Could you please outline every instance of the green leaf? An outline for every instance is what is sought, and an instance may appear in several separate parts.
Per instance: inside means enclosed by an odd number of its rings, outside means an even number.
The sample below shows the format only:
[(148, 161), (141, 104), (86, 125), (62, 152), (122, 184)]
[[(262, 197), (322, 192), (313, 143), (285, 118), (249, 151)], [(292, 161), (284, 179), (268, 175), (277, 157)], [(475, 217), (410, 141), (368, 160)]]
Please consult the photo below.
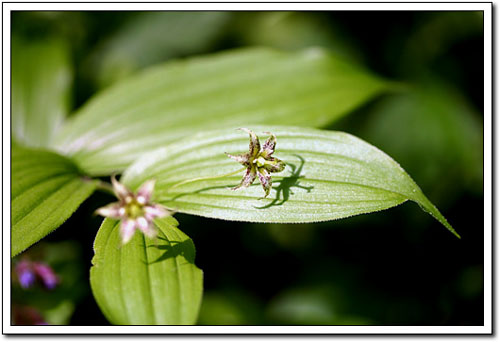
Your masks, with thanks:
[(100, 86), (107, 86), (129, 75), (138, 69), (156, 63), (161, 62), (173, 57), (202, 52), (208, 49), (219, 35), (232, 14), (228, 12), (140, 12), (134, 16), (121, 28), (99, 44), (88, 63), (90, 77), (97, 77)]
[(28, 43), (15, 37), (12, 40), (12, 133), (15, 139), (26, 145), (34, 147), (48, 147), (55, 133), (62, 123), (69, 109), (70, 87), (72, 79), (72, 71), (68, 54), (68, 48), (61, 41), (55, 40), (41, 41)]
[(304, 126), (323, 126), (345, 114), (387, 88), (386, 82), (353, 65), (335, 58), (318, 49), (307, 50), (297, 53), (285, 53), (267, 49), (245, 49), (168, 63), (153, 68), (131, 79), (102, 92), (81, 109), (80, 113), (70, 120), (57, 139), (57, 149), (72, 156), (85, 171), (95, 175), (104, 175), (123, 169), (144, 153), (190, 134), (211, 128), (230, 127), (251, 124), (286, 124)]
[(155, 325), (186, 325), (196, 323), (202, 295), (202, 285), (203, 272), (194, 265), (195, 249), (192, 240), (177, 228), (178, 223), (173, 217), (154, 220), (159, 229), (157, 241), (146, 239), (143, 234), (136, 233), (130, 242), (122, 246), (119, 231), (120, 221), (105, 219), (96, 237), (94, 246), (95, 254), (90, 272), (91, 287), (97, 302), (105, 315), (113, 324), (124, 325)]
[(209, 179), (203, 177), (214, 177), (230, 173), (239, 169), (241, 165), (228, 158), (224, 153), (238, 154), (248, 151), (248, 136), (241, 131), (229, 130), (220, 130), (199, 134), (157, 150), (136, 161), (124, 174), (122, 181), (132, 187), (138, 187), (145, 179), (156, 179), (156, 200), (179, 212), (215, 218), (240, 221), (289, 223), (327, 221), (386, 209), (410, 200), (414, 201), (458, 236), (438, 210), (425, 196), (408, 174), (392, 159), (381, 151), (356, 137), (345, 133), (304, 128), (280, 126), (254, 127), (254, 132), (270, 131), (277, 135), (277, 147), (274, 155), (287, 163), (287, 168), (281, 173), (273, 173), (273, 189), (268, 199), (259, 199), (265, 194), (257, 179), (250, 188), (233, 191), (228, 189), (238, 184), (243, 174)]
[(42, 150), (22, 148), (14, 146), (12, 152), (11, 215), (12, 228), (11, 233), (12, 247), (11, 254), (14, 256), (38, 241), (63, 223), (94, 190), (97, 182), (83, 178), (74, 163), (68, 159), (52, 152)]

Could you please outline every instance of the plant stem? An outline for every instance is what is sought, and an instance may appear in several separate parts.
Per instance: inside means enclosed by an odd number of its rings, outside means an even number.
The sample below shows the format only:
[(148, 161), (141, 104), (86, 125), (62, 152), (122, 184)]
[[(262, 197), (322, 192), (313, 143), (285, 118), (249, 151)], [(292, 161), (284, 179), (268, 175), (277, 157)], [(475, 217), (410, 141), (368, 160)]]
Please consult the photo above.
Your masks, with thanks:
[(98, 181), (96, 189), (98, 190), (102, 190), (100, 191), (106, 192), (115, 196), (115, 193), (113, 188), (111, 184), (107, 183), (108, 182)]

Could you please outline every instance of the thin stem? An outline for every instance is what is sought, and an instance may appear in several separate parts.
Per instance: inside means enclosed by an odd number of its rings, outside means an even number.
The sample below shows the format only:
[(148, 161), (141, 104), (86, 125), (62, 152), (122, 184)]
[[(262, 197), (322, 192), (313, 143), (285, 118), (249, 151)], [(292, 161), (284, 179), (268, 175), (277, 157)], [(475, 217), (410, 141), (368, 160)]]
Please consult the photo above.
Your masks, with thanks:
[(116, 196), (112, 185), (106, 182), (100, 181), (100, 180), (98, 181), (96, 189), (98, 190), (102, 190), (100, 191), (106, 192), (115, 196)]
[(179, 182), (180, 183), (175, 184), (171, 187), (168, 189), (171, 190), (181, 185), (201, 180), (216, 179), (231, 176), (240, 172), (247, 169), (246, 168), (246, 167), (243, 168), (233, 172), (217, 176), (202, 177), (194, 178)]

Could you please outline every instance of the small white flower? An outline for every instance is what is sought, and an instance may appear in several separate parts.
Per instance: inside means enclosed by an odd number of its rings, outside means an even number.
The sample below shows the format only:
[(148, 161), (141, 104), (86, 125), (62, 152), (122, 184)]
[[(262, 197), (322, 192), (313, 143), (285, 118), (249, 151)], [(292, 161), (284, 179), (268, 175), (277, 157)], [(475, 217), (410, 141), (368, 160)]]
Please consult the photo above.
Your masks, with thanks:
[(142, 184), (136, 194), (131, 191), (122, 184), (117, 181), (114, 176), (111, 179), (114, 191), (119, 201), (97, 209), (96, 213), (102, 216), (121, 220), (120, 233), (123, 244), (129, 243), (137, 228), (148, 237), (153, 238), (157, 236), (157, 231), (153, 223), (153, 219), (164, 217), (171, 214), (168, 210), (159, 204), (150, 203), (155, 184), (155, 180), (149, 180)]

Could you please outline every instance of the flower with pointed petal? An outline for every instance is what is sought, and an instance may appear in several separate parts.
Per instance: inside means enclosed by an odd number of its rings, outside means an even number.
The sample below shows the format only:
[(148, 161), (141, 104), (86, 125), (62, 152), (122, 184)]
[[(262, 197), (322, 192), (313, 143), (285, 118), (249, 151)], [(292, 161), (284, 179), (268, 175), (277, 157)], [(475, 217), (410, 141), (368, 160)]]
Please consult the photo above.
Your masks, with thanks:
[(239, 128), (248, 133), (250, 137), (249, 151), (240, 155), (233, 155), (226, 153), (227, 156), (238, 162), (246, 167), (246, 172), (240, 184), (231, 190), (236, 190), (240, 188), (245, 188), (251, 185), (257, 176), (262, 185), (265, 192), (264, 198), (268, 196), (272, 186), (271, 173), (279, 172), (283, 171), (286, 165), (283, 161), (271, 156), (274, 152), (276, 144), (276, 136), (268, 131), (263, 133), (270, 135), (270, 136), (261, 147), (258, 137), (250, 130), (246, 128)]
[(152, 238), (156, 237), (157, 233), (156, 229), (153, 223), (153, 219), (164, 217), (170, 214), (168, 210), (161, 205), (152, 203), (151, 199), (155, 184), (155, 180), (149, 180), (144, 183), (135, 194), (118, 181), (113, 176), (111, 179), (114, 192), (119, 201), (110, 204), (101, 208), (97, 209), (96, 213), (102, 216), (121, 220), (120, 233), (123, 245), (129, 242), (137, 229), (138, 229), (148, 237)]

